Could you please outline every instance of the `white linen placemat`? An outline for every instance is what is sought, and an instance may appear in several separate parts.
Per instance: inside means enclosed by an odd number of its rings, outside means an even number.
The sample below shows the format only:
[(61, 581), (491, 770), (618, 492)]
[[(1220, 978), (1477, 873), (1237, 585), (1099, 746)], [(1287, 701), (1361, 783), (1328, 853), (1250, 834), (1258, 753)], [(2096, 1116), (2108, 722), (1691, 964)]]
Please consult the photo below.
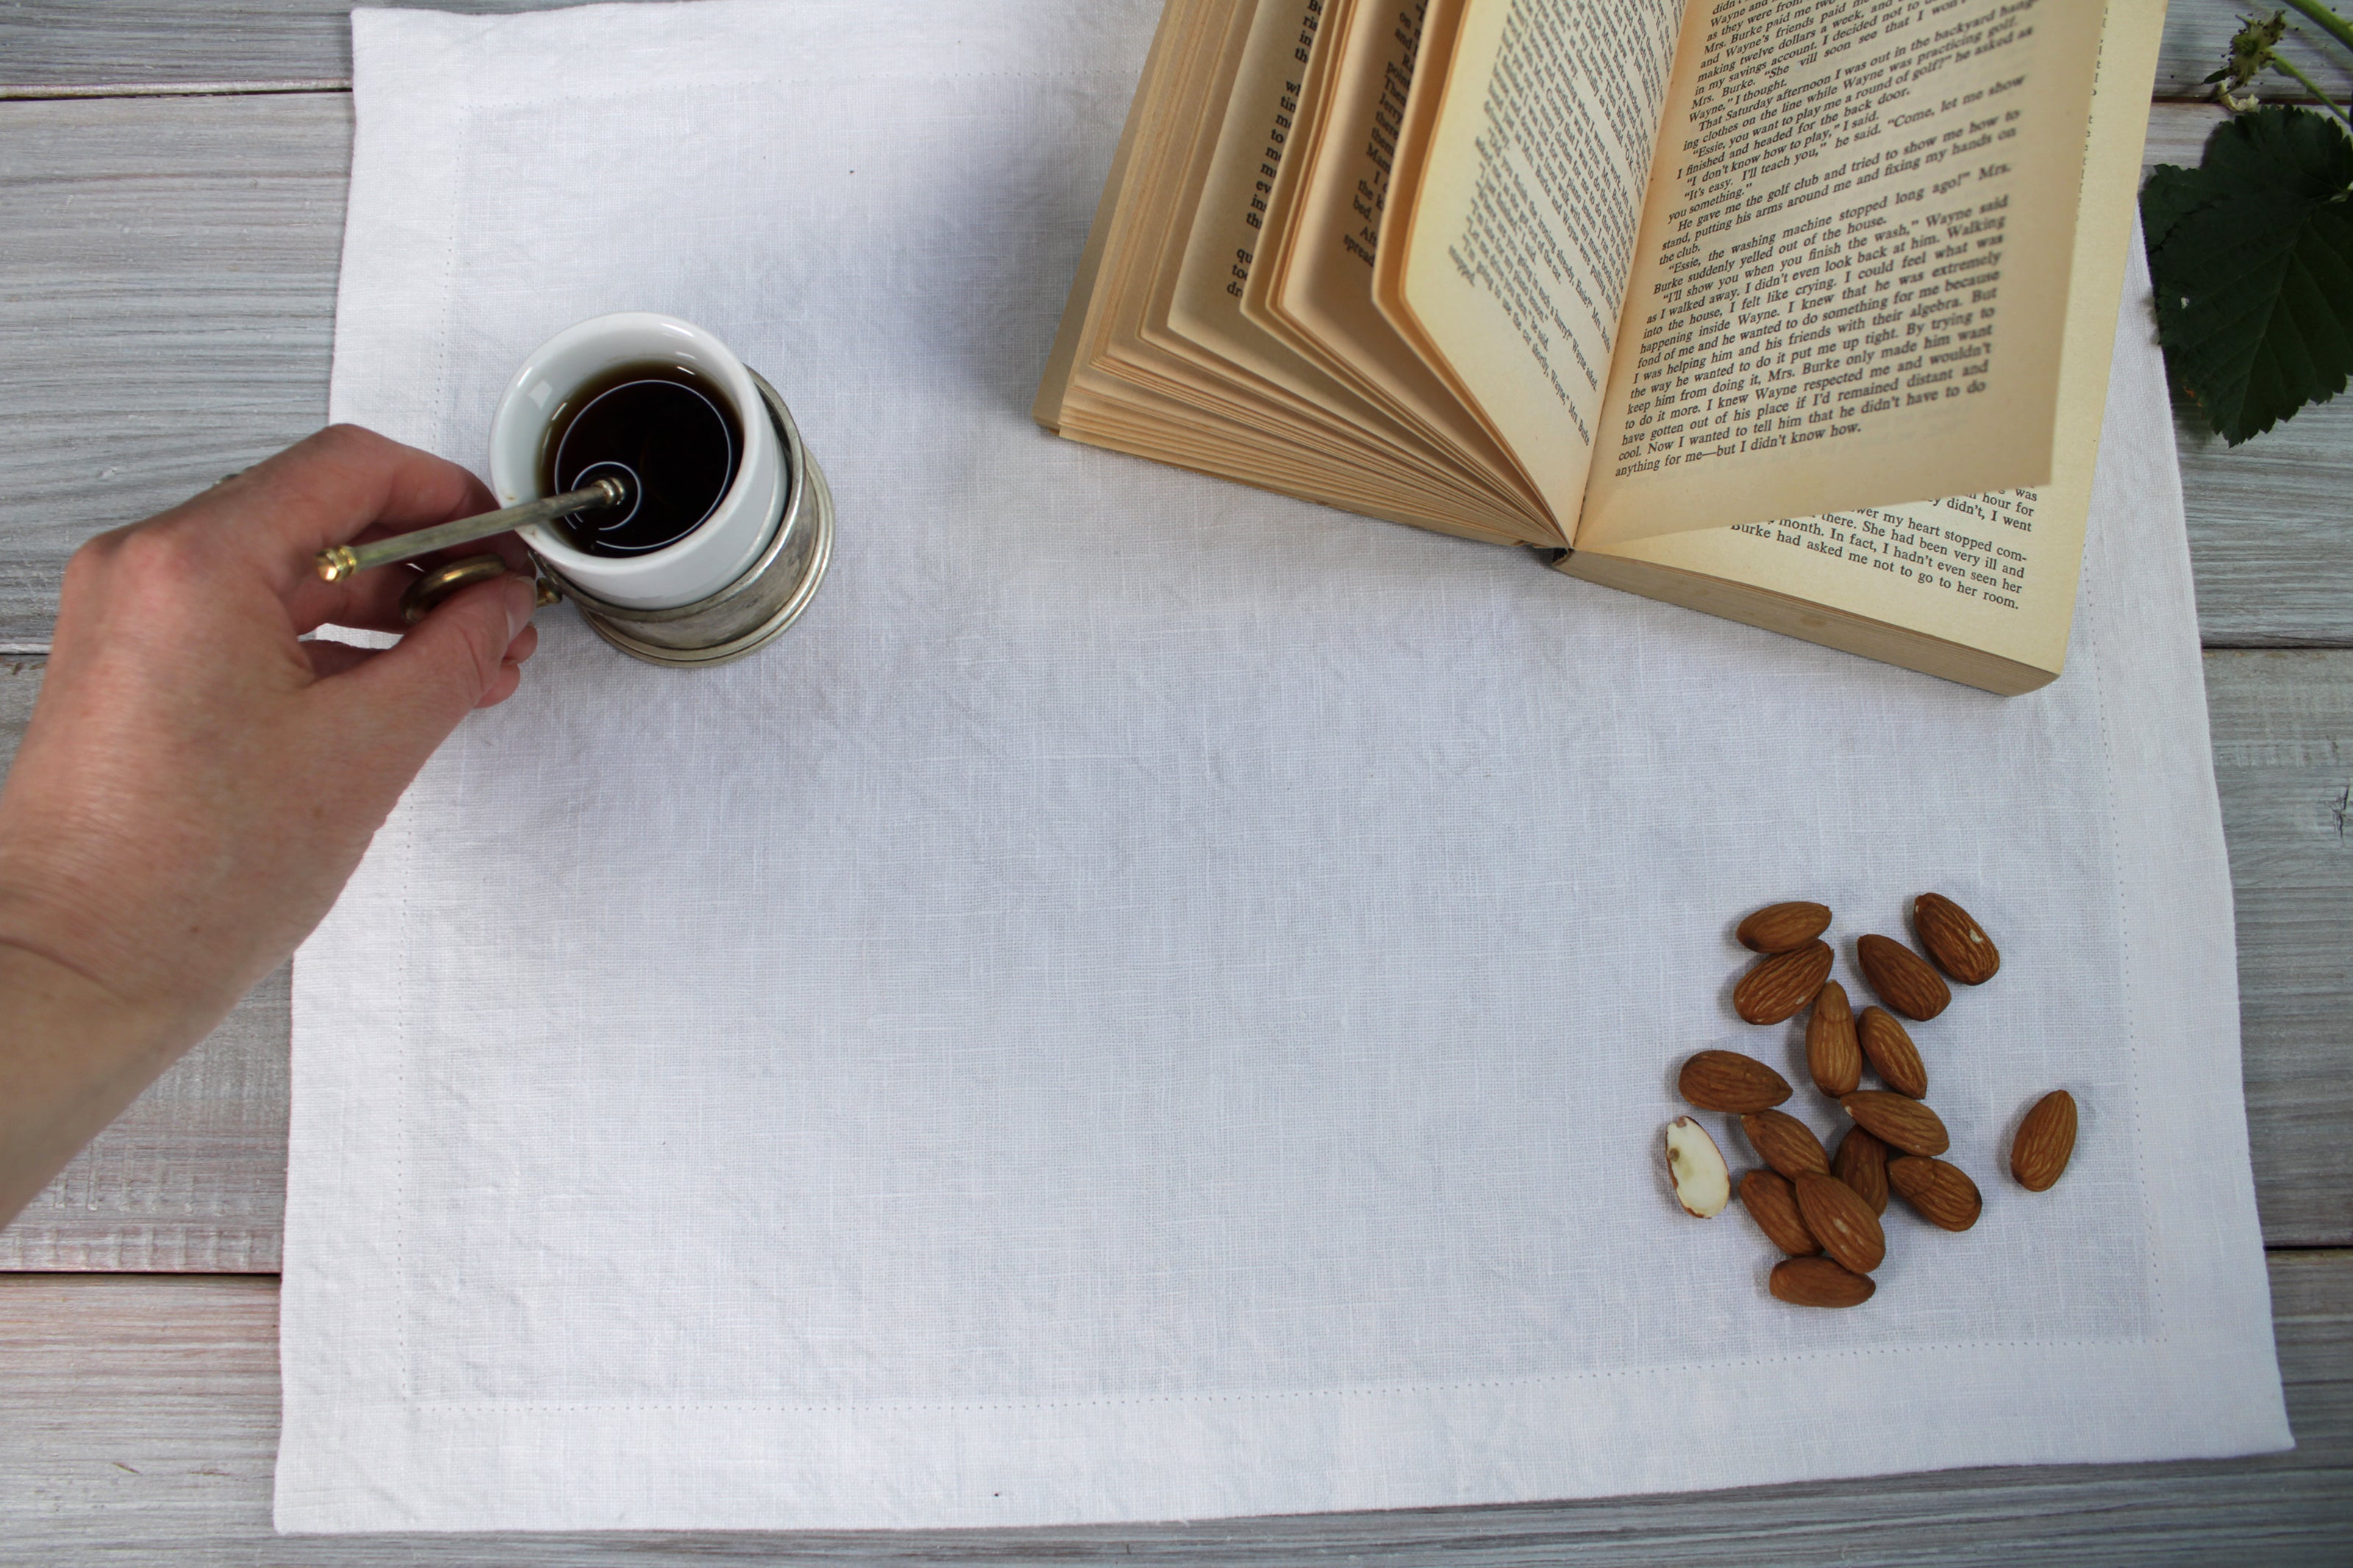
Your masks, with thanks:
[[(2072, 667), (2053, 688), (2010, 701), (1561, 578), (1524, 556), (1345, 516), (1046, 437), (1025, 414), (1157, 7), (1149, 0), (721, 0), (501, 17), (356, 13), (356, 133), (332, 412), (479, 465), (494, 396), (527, 351), (573, 320), (623, 307), (670, 310), (715, 329), (787, 397), (839, 500), (832, 574), (803, 622), (759, 658), (700, 673), (632, 664), (555, 611), (519, 699), (470, 721), (419, 779), (297, 966), (278, 1523), (289, 1531), (1008, 1525), (1504, 1501), (1976, 1465), (2244, 1454), (2286, 1444), (2243, 1130), (2232, 933), (2174, 457), (2142, 281), (2126, 309)], [(1798, 1028), (1745, 1029), (1728, 1013), (1733, 919), (1771, 899), (1825, 899), (1850, 942), (1933, 887), (1978, 912), (2005, 949), (2001, 975), (1918, 1031), (1956, 1154), (1986, 1192), (1983, 1222), (1950, 1237), (1894, 1207), (1878, 1298), (1855, 1312), (1803, 1312), (1765, 1295), (1771, 1249), (1740, 1212), (1694, 1222), (1667, 1195), (1658, 1150), (1680, 1059), (1736, 1043), (1801, 1077)], [(2084, 1111), (2075, 1168), (2041, 1197), (2005, 1175), (2008, 1133), (2033, 1098), (2063, 1084)], [(1807, 1088), (1790, 1106), (1825, 1132), (1839, 1119)]]

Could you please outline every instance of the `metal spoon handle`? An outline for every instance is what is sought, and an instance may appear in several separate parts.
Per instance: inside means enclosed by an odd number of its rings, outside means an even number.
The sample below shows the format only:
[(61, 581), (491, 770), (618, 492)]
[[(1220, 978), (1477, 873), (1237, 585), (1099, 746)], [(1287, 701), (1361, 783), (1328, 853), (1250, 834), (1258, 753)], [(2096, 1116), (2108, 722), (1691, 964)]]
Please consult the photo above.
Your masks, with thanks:
[(463, 519), (359, 546), (339, 545), (318, 552), (314, 561), (319, 576), (329, 584), (344, 580), (362, 571), (525, 527), (544, 523), (572, 513), (619, 506), (628, 499), (628, 487), (619, 479), (607, 477), (584, 488), (533, 502)]

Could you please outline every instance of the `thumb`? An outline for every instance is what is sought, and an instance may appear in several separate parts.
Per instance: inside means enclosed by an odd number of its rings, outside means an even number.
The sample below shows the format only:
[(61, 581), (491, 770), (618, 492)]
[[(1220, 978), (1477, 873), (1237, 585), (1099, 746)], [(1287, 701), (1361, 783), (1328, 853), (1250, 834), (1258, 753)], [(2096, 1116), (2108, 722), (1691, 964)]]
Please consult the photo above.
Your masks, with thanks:
[(374, 716), (382, 739), (410, 752), (419, 765), (502, 677), (506, 650), (532, 619), (536, 593), (530, 578), (512, 573), (491, 582), (476, 584), (446, 600), (393, 647), (332, 680)]

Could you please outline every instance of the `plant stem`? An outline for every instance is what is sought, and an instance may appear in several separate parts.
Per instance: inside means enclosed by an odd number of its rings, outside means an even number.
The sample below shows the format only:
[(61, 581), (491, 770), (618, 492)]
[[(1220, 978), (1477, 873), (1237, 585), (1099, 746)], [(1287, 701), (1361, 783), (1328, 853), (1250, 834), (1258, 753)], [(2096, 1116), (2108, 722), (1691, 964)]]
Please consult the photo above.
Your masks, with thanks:
[(2353, 130), (2353, 115), (2348, 115), (2347, 110), (2328, 98), (2319, 86), (2274, 49), (2271, 56), (2271, 63), (2293, 77), (2347, 124), (2348, 130)]
[[(2353, 26), (2348, 24), (2318, 0), (2284, 0), (2286, 4), (2312, 22), (2331, 35), (2338, 44), (2349, 50), (2353, 50)], [(2300, 80), (2305, 79), (2300, 73), (2295, 73)]]

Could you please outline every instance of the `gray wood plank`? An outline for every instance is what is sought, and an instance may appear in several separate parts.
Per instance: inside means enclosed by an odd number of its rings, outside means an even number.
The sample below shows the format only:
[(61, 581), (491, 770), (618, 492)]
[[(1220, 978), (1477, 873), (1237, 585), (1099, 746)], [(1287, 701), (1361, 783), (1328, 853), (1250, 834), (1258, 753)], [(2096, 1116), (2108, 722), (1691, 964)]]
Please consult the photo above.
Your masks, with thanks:
[(275, 1280), (248, 1278), (0, 1277), (0, 1559), (58, 1568), (125, 1560), (252, 1566), (499, 1563), (685, 1565), (721, 1559), (865, 1564), (1136, 1562), (1173, 1564), (1451, 1563), (1465, 1568), (1521, 1568), (1568, 1559), (1596, 1564), (1978, 1564), (2065, 1561), (2086, 1567), (2219, 1563), (2342, 1564), (2353, 1550), (2353, 1251), (2272, 1254), (2273, 1305), (2295, 1451), (2250, 1459), (2137, 1466), (1999, 1468), (1656, 1498), (1151, 1526), (975, 1532), (276, 1538), (268, 1516), (278, 1422)]
[[(354, 0), (11, 0), (0, 5), (0, 89), (49, 89), (69, 85), (269, 82), (347, 78), (351, 70), (347, 14)], [(2200, 96), (2202, 78), (2220, 66), (2241, 12), (2256, 9), (2235, 0), (2173, 0), (2168, 17), (2155, 92), (2161, 97)], [(492, 14), (545, 8), (551, 0), (405, 0), (419, 7)], [(2342, 100), (2353, 79), (2341, 62), (2308, 50), (2300, 55), (2306, 70)]]
[[(2342, 1068), (2353, 1012), (2353, 651), (2211, 651), (2205, 659), (2212, 742), (2236, 892), (2246, 1098), (2259, 1209), (2267, 1242), (2274, 1246), (2353, 1245), (2353, 1149), (2341, 1130), (2353, 1123), (2353, 1088)], [(283, 970), (243, 1003), (222, 1029), (169, 1073), (0, 1236), (0, 1269), (264, 1270), (278, 1268), (286, 1152), (288, 998)], [(13, 755), (39, 679), (38, 661), (0, 663), (0, 771)]]
[(347, 94), (0, 104), (0, 647), (45, 643), (65, 558), (89, 535), (152, 514), (315, 429), (323, 417), (350, 133)]
[[(347, 96), (313, 95), (0, 104), (0, 295), (9, 305), (0, 315), (0, 652), (45, 644), (65, 557), (89, 534), (156, 511), (315, 427), (323, 416), (350, 129)], [(2184, 481), (2206, 641), (2214, 646), (2353, 646), (2353, 397), (2337, 399), (2234, 451), (2181, 422)], [(2151, 121), (2151, 158), (2192, 162), (2215, 112), (2199, 106), (2160, 106)]]
[(2353, 1124), (2353, 1087), (2343, 1069), (2353, 1025), (2353, 653), (2227, 651), (2206, 657), (2210, 724), (2236, 898), (2244, 1080), (2259, 1205), (2267, 1240), (2299, 1245), (2353, 1245), (2353, 1157), (2341, 1131)]

